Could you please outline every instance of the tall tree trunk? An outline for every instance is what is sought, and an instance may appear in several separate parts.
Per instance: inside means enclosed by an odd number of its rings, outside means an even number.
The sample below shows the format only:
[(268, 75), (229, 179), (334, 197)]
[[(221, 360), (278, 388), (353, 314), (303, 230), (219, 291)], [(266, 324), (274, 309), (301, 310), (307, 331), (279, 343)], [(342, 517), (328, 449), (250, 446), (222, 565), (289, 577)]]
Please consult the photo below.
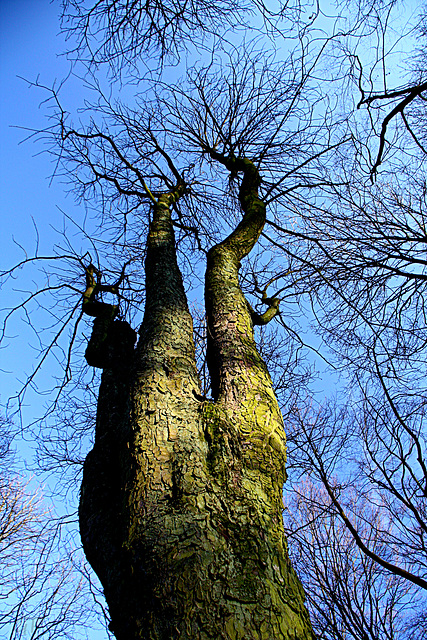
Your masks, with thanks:
[(265, 207), (257, 195), (259, 175), (250, 161), (236, 158), (225, 166), (243, 173), (239, 199), (245, 216), (229, 238), (209, 250), (206, 277), (206, 305), (208, 321), (208, 361), (213, 383), (214, 402), (201, 398), (195, 359), (191, 318), (176, 257), (170, 207), (178, 193), (162, 195), (154, 209), (148, 240), (146, 263), (146, 308), (136, 350), (132, 331), (126, 323), (111, 320), (103, 353), (103, 373), (99, 396), (95, 445), (85, 461), (80, 506), (81, 535), (86, 555), (102, 582), (112, 618), (111, 628), (119, 640), (217, 640), (221, 639), (270, 640), (307, 640), (312, 637), (302, 588), (289, 563), (282, 521), (282, 488), (285, 477), (285, 439), (282, 419), (267, 370), (255, 346), (250, 309), (238, 283), (240, 260), (249, 253), (259, 237), (265, 220)]

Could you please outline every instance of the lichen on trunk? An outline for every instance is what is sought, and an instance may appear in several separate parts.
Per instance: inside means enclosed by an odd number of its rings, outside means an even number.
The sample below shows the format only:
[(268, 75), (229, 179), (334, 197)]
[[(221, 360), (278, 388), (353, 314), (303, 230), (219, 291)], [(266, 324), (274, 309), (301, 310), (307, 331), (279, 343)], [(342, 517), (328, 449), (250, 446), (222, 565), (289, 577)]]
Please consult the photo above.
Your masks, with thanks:
[(265, 205), (258, 197), (259, 173), (251, 161), (239, 158), (219, 158), (228, 169), (242, 173), (239, 199), (243, 213), (242, 221), (231, 235), (208, 252), (206, 276), (206, 306), (208, 329), (208, 362), (213, 384), (213, 401), (201, 398), (193, 342), (192, 321), (176, 256), (171, 207), (182, 187), (160, 197), (154, 207), (147, 243), (146, 271), (146, 305), (138, 342), (134, 350), (129, 326), (111, 318), (106, 341), (114, 345), (104, 357), (94, 447), (85, 461), (80, 508), (80, 526), (85, 552), (103, 585), (111, 616), (111, 627), (118, 640), (149, 640), (290, 639), (307, 640), (312, 637), (301, 586), (289, 563), (282, 521), (282, 488), (285, 477), (285, 440), (283, 423), (268, 371), (255, 345), (251, 310), (240, 288), (238, 274), (240, 262), (258, 241), (265, 219)]

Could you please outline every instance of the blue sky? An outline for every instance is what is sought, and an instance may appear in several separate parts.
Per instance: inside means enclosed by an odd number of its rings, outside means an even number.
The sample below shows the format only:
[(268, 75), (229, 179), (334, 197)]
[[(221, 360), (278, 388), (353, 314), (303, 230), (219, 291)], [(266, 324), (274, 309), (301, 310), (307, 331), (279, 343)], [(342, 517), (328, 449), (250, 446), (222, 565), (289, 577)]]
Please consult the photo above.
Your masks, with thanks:
[(29, 87), (20, 77), (33, 81), (39, 77), (41, 81), (48, 85), (68, 72), (69, 64), (64, 57), (57, 57), (64, 46), (63, 38), (58, 35), (59, 25), (57, 17), (58, 3), (52, 4), (47, 0), (0, 0), (0, 71), (2, 88), (0, 102), (1, 142), (1, 205), (3, 228), (1, 251), (2, 262), (10, 250), (9, 239), (12, 232), (20, 237), (30, 237), (28, 226), (31, 216), (40, 216), (47, 221), (53, 219), (58, 198), (63, 198), (62, 189), (57, 185), (49, 189), (48, 175), (51, 171), (51, 164), (48, 156), (34, 157), (39, 148), (30, 143), (18, 145), (25, 136), (25, 132), (12, 127), (18, 126), (39, 128), (45, 126), (45, 118), (39, 106), (43, 96), (41, 92)]
[[(53, 234), (50, 224), (60, 228), (62, 220), (61, 209), (72, 215), (76, 210), (72, 198), (66, 196), (63, 186), (57, 181), (50, 182), (49, 177), (54, 169), (48, 154), (39, 154), (44, 149), (38, 142), (22, 142), (29, 133), (19, 127), (39, 129), (46, 126), (46, 111), (39, 107), (45, 96), (42, 90), (30, 86), (22, 78), (34, 83), (38, 77), (40, 82), (48, 86), (61, 79), (69, 72), (69, 64), (64, 56), (59, 55), (65, 48), (64, 38), (59, 33), (58, 2), (52, 3), (47, 0), (0, 0), (0, 73), (2, 90), (0, 100), (0, 212), (2, 223), (2, 232), (0, 236), (0, 269), (9, 266), (22, 257), (22, 252), (14, 243), (12, 238), (24, 246), (30, 254), (34, 249), (36, 235), (32, 219), (37, 220), (41, 251), (50, 252)], [(29, 354), (22, 350), (23, 340), (15, 340), (8, 352), (0, 352), (2, 359), (1, 367), (16, 374), (23, 369), (28, 369), (23, 361)], [(1, 376), (1, 395), (4, 399), (17, 388), (13, 374)], [(1, 307), (10, 302), (3, 300)]]

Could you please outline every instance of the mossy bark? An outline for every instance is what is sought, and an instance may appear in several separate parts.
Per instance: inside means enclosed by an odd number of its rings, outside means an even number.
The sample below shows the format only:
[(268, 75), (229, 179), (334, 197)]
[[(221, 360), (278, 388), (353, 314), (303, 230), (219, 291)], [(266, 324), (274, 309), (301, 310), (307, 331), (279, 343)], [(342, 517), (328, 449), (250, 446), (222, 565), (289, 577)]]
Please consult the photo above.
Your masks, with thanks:
[(285, 439), (282, 420), (268, 372), (255, 346), (250, 309), (238, 284), (239, 262), (255, 245), (265, 221), (265, 207), (257, 195), (259, 174), (250, 161), (237, 159), (232, 169), (243, 172), (240, 197), (244, 217), (233, 234), (209, 251), (206, 278), (206, 305), (208, 321), (208, 359), (213, 382), (214, 402), (201, 399), (194, 350), (191, 318), (176, 257), (170, 207), (177, 194), (166, 194), (157, 201), (149, 234), (146, 263), (147, 300), (137, 348), (129, 325), (111, 320), (108, 337), (109, 353), (103, 356), (104, 367), (99, 397), (95, 445), (85, 461), (80, 508), (80, 526), (85, 552), (103, 585), (111, 616), (111, 628), (118, 640), (235, 640), (312, 639), (302, 588), (288, 560), (282, 520), (282, 488), (285, 477)]

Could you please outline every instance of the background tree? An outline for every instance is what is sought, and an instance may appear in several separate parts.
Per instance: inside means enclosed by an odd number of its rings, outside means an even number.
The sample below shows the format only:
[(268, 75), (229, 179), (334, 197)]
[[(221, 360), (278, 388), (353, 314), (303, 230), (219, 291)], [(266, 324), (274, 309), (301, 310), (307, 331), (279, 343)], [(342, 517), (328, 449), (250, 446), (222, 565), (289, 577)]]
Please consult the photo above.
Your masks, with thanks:
[[(425, 551), (426, 515), (425, 400), (424, 370), (425, 366), (424, 304), (425, 260), (425, 197), (424, 172), (425, 152), (422, 145), (424, 87), (421, 65), (416, 69), (414, 82), (413, 60), (408, 64), (405, 82), (391, 90), (388, 86), (393, 57), (387, 54), (399, 41), (400, 34), (389, 38), (395, 24), (389, 19), (381, 24), (381, 46), (377, 49), (374, 63), (359, 58), (357, 83), (362, 95), (354, 100), (359, 109), (366, 105), (373, 130), (352, 126), (359, 151), (358, 169), (346, 194), (343, 189), (333, 205), (301, 213), (293, 230), (282, 228), (284, 250), (304, 267), (304, 287), (310, 287), (310, 302), (316, 318), (316, 328), (330, 348), (330, 361), (345, 374), (343, 393), (331, 402), (296, 404), (289, 415), (288, 442), (295, 471), (301, 478), (308, 473), (315, 490), (307, 491), (306, 486), (297, 484), (299, 514), (293, 513), (302, 528), (295, 531), (298, 549), (305, 548), (307, 536), (318, 524), (320, 533), (324, 524), (336, 530), (337, 517), (345, 525), (358, 549), (382, 569), (409, 582), (407, 620), (393, 631), (399, 637), (426, 637), (425, 615), (426, 561)], [(362, 172), (365, 163), (374, 185), (368, 189)], [(423, 26), (422, 16), (411, 24), (417, 34)], [(366, 505), (371, 505), (375, 517), (366, 518)], [(323, 572), (324, 558), (319, 557), (316, 570)], [(305, 526), (301, 524), (300, 514), (306, 514)], [(340, 563), (347, 556), (344, 545)], [(309, 576), (311, 569), (302, 563)], [(292, 244), (284, 240), (294, 237)]]
[[(299, 484), (296, 492), (291, 495), (285, 511), (285, 522), (288, 526), (294, 563), (299, 575), (305, 586), (313, 624), (317, 637), (327, 639), (348, 638), (392, 639), (423, 638), (426, 632), (424, 609), (421, 594), (416, 595), (410, 583), (404, 579), (389, 572), (359, 548), (351, 532), (342, 521), (338, 513), (332, 509), (329, 496), (321, 485), (314, 485), (308, 479)], [(362, 498), (354, 490), (352, 514), (357, 523), (359, 533), (374, 552), (384, 557), (391, 563), (395, 562), (395, 548), (384, 545), (384, 533), (391, 524), (381, 521), (383, 515), (380, 510)]]
[(60, 519), (54, 519), (43, 503), (41, 495), (34, 492), (15, 469), (16, 463), (11, 447), (12, 437), (12, 425), (2, 417), (0, 429), (0, 550), (0, 571), (2, 577), (0, 591), (0, 629), (3, 637), (12, 640), (23, 638), (69, 638), (71, 632), (75, 638), (89, 638), (88, 629), (94, 625), (93, 613), (87, 604), (91, 597), (87, 589), (87, 583), (79, 569), (80, 563), (75, 555), (68, 555), (65, 543), (59, 544), (61, 525)]

